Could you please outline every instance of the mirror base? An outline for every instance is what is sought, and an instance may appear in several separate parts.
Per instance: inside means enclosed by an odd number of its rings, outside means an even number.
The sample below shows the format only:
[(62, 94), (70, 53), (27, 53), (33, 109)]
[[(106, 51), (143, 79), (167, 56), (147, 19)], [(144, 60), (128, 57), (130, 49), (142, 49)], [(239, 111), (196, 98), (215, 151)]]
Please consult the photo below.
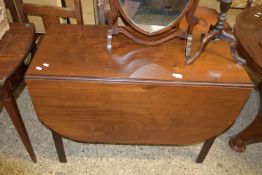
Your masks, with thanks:
[(173, 29), (173, 31), (169, 32), (169, 34), (164, 36), (159, 39), (152, 40), (152, 36), (150, 39), (151, 39), (150, 41), (143, 39), (140, 38), (130, 32), (127, 28), (128, 27), (112, 27), (112, 28), (108, 30), (107, 37), (107, 49), (108, 53), (111, 53), (112, 51), (112, 41), (113, 35), (123, 34), (123, 35), (137, 43), (142, 45), (151, 46), (159, 45), (168, 41), (175, 38), (186, 39), (187, 32), (182, 31), (178, 29)]
[[(171, 23), (165, 27), (158, 31), (149, 32), (134, 24), (126, 14), (123, 9), (123, 7), (120, 2), (120, 0), (109, 0), (110, 9), (105, 15), (106, 20), (109, 27), (107, 38), (107, 50), (110, 54), (112, 51), (112, 39), (113, 35), (121, 34), (139, 44), (149, 46), (153, 46), (161, 44), (175, 38), (178, 38), (186, 40), (188, 33), (192, 33), (193, 29), (193, 26), (199, 22), (198, 18), (194, 16), (195, 12), (200, 0), (188, 0), (188, 4), (177, 18)], [(188, 28), (184, 31), (178, 27), (183, 17), (185, 17), (188, 24)], [(126, 27), (118, 26), (117, 22), (120, 16)], [(170, 10), (169, 6), (164, 9)], [(129, 29), (133, 30), (131, 33)]]

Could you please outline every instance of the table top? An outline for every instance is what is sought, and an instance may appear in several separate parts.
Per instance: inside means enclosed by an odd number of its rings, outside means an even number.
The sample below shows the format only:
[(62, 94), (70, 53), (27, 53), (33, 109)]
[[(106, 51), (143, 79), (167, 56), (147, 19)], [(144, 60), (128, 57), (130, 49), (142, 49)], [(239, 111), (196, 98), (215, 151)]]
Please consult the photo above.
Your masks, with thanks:
[[(262, 66), (262, 56), (261, 58), (262, 52), (262, 5), (252, 7), (245, 10), (237, 17), (236, 23), (234, 29), (234, 30), (236, 37), (243, 48), (247, 53), (250, 56), (246, 58), (248, 62), (250, 61), (254, 61), (260, 68), (261, 70)], [(253, 60), (248, 60), (251, 59)]]
[[(113, 36), (113, 48), (111, 54), (106, 51), (106, 44), (107, 26), (99, 26), (85, 25), (87, 26), (54, 24), (46, 34), (43, 39), (39, 48), (26, 74), (26, 78), (31, 79), (77, 79), (97, 81), (128, 81), (130, 82), (137, 81), (161, 83), (206, 83), (214, 85), (223, 84), (252, 87), (251, 82), (243, 67), (236, 64), (231, 57), (228, 44), (224, 42), (217, 42), (211, 43), (201, 57), (192, 65), (185, 65), (185, 40), (175, 39), (158, 46), (145, 46), (137, 44), (121, 35)], [(200, 23), (196, 26), (194, 36), (200, 36), (200, 32), (207, 31), (210, 23), (214, 23), (216, 19), (216, 13), (212, 10), (205, 8), (197, 9), (197, 14), (200, 18)], [(182, 27), (186, 24), (182, 22)]]
[(33, 24), (13, 23), (10, 24), (10, 29), (4, 36), (0, 42), (0, 85), (1, 85), (14, 73), (16, 69), (24, 60), (28, 53), (31, 48), (32, 43), (34, 38), (35, 29)]

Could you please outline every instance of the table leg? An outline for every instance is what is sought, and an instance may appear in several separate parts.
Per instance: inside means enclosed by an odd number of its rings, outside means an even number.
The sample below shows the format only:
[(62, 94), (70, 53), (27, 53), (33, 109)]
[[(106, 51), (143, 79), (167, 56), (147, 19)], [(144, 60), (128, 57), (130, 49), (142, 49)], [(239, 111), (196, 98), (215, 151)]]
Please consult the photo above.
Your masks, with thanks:
[(196, 163), (203, 163), (204, 160), (210, 149), (214, 142), (216, 138), (216, 137), (216, 136), (209, 139), (207, 139), (202, 147), (202, 148), (196, 160)]
[(57, 153), (60, 163), (66, 163), (67, 161), (65, 152), (62, 138), (59, 134), (53, 131), (52, 130), (52, 134), (56, 149)]
[(29, 138), (25, 127), (20, 114), (15, 98), (11, 89), (11, 87), (7, 86), (6, 86), (4, 90), (5, 97), (2, 102), (8, 113), (10, 118), (12, 121), (16, 129), (16, 130), (20, 137), (31, 159), (35, 164), (37, 162), (35, 154)]
[(34, 41), (31, 47), (31, 52), (30, 50), (31, 54), (31, 57), (32, 59), (37, 50), (37, 45), (35, 39), (34, 40)]
[(255, 143), (262, 142), (262, 84), (259, 84), (258, 87), (259, 92), (260, 96), (260, 108), (258, 113), (254, 121), (246, 128), (235, 136), (230, 139), (229, 142), (230, 147), (237, 152), (244, 152), (246, 148), (247, 145)]
[(262, 142), (262, 108), (261, 108), (258, 113), (256, 119), (245, 129), (235, 136), (229, 140), (229, 144), (232, 149), (238, 152), (244, 152), (246, 148), (247, 145), (250, 144), (261, 142)]

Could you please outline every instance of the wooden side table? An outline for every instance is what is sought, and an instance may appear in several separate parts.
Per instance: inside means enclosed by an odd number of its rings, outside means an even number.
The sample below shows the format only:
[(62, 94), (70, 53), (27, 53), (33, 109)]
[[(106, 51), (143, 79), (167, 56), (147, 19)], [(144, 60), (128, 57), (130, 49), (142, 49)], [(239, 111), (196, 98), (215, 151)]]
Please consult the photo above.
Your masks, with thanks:
[(10, 23), (10, 30), (4, 36), (0, 42), (0, 102), (6, 109), (25, 147), (28, 152), (30, 157), (33, 162), (36, 162), (36, 157), (34, 152), (23, 122), (19, 111), (17, 105), (15, 98), (13, 94), (14, 91), (23, 80), (27, 65), (23, 63), (30, 51), (35, 51), (30, 49), (33, 42), (35, 30), (34, 25), (30, 24), (16, 23)]
[[(234, 29), (237, 40), (238, 39), (239, 43), (238, 47), (238, 51), (242, 57), (246, 59), (248, 63), (247, 65), (249, 69), (253, 71), (260, 79), (260, 81), (262, 80), (262, 5), (258, 6), (252, 7), (242, 12), (237, 18), (236, 23)], [(238, 152), (242, 152), (246, 149), (246, 145), (254, 143), (262, 142), (262, 84), (261, 82), (257, 86), (260, 94), (260, 109), (255, 120), (245, 129), (235, 136), (230, 139), (229, 143), (232, 149)]]
[[(228, 44), (221, 42), (211, 43), (199, 61), (190, 66), (186, 66), (184, 54), (185, 41), (177, 39), (172, 40), (159, 46), (149, 47), (137, 44), (122, 36), (116, 36), (113, 40), (113, 51), (111, 55), (106, 51), (107, 31), (107, 26), (92, 26), (64, 25), (54, 24), (46, 34), (26, 74), (26, 82), (38, 117), (43, 124), (52, 131), (55, 144), (60, 162), (67, 162), (61, 136), (77, 141), (92, 143), (127, 144), (166, 145), (186, 145), (206, 141), (197, 159), (198, 163), (203, 162), (217, 135), (221, 134), (232, 125), (250, 95), (253, 85), (243, 67), (235, 64), (230, 54)], [(216, 21), (217, 11), (201, 7), (197, 12), (201, 22), (196, 26), (194, 36), (200, 36), (201, 31), (207, 31), (210, 23)]]

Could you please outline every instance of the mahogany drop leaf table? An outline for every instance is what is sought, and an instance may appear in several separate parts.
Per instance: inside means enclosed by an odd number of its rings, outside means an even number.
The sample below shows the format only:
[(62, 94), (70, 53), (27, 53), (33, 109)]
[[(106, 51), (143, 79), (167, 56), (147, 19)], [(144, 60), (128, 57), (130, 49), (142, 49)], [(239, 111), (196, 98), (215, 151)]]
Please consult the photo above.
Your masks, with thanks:
[[(212, 43), (208, 46), (206, 51), (196, 63), (190, 66), (185, 65), (184, 50), (184, 40), (176, 39), (158, 46), (148, 46), (140, 45), (120, 35), (113, 38), (114, 49), (111, 54), (106, 51), (107, 26), (88, 26), (54, 24), (46, 34), (26, 75), (26, 80), (38, 117), (44, 125), (52, 131), (60, 162), (67, 162), (61, 136), (77, 141), (92, 143), (127, 144), (166, 145), (186, 145), (206, 141), (196, 161), (202, 163), (216, 136), (221, 134), (232, 125), (246, 102), (252, 89), (253, 85), (243, 67), (236, 64), (231, 57), (228, 45), (222, 42)], [(209, 24), (215, 21), (217, 13), (213, 10), (205, 8), (199, 8), (196, 13), (200, 18), (200, 22), (196, 27), (194, 35), (198, 35), (202, 32), (208, 30)], [(182, 19), (181, 27), (185, 24)]]

